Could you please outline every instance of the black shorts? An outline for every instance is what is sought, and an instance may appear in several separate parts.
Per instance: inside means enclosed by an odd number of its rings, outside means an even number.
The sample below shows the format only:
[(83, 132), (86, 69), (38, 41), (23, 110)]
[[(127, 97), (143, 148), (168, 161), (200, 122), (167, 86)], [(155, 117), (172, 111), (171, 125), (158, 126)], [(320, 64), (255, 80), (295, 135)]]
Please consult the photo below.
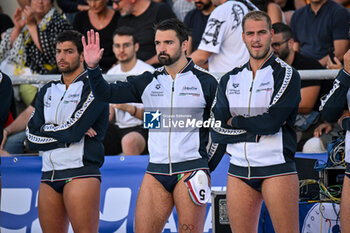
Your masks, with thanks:
[(51, 181), (41, 181), (41, 183), (44, 183), (48, 185), (58, 193), (62, 194), (63, 192), (64, 186), (68, 183), (74, 179), (92, 178), (96, 178), (97, 179), (101, 182), (101, 177), (99, 176), (85, 176), (87, 177), (71, 178), (65, 180)]
[(148, 149), (147, 145), (148, 137), (148, 130), (143, 128), (142, 126), (138, 126), (127, 128), (120, 128), (116, 125), (112, 123), (109, 123), (106, 133), (104, 141), (105, 155), (117, 155), (121, 153), (122, 153), (122, 149), (121, 142), (122, 138), (127, 134), (131, 132), (137, 132), (141, 134), (145, 140), (146, 144), (146, 146), (144, 150), (141, 154), (148, 154)]

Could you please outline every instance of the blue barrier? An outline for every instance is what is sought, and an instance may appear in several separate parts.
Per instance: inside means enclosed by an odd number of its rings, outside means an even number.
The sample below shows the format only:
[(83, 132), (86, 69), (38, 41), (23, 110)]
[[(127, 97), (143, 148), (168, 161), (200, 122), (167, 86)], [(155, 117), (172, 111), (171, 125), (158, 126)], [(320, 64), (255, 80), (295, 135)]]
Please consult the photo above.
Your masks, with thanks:
[[(148, 156), (107, 156), (101, 169), (102, 175), (100, 214), (100, 225), (99, 232), (129, 233), (133, 232), (134, 215), (137, 195), (148, 161)], [(0, 230), (3, 233), (40, 233), (41, 231), (37, 215), (37, 195), (40, 182), (41, 168), (41, 157), (2, 157), (1, 162), (2, 186)], [(318, 203), (304, 203), (300, 205), (300, 229), (306, 229), (305, 221), (309, 218), (311, 223), (306, 222), (309, 230), (314, 226), (317, 227), (324, 225), (323, 229), (330, 229), (337, 226), (337, 222), (336, 211), (329, 217), (330, 221), (326, 221), (327, 218), (321, 217), (318, 208), (324, 208), (323, 213), (328, 209), (332, 209), (333, 204), (326, 208)], [(226, 191), (227, 173), (229, 162), (229, 156), (225, 156), (217, 168), (212, 174), (212, 191)], [(263, 206), (259, 224), (259, 232), (274, 232), (265, 207)], [(177, 215), (175, 209), (164, 228), (164, 233), (177, 232)], [(208, 203), (204, 231), (209, 233), (212, 232), (212, 222), (211, 203)], [(315, 221), (315, 216), (319, 218), (319, 222)], [(307, 232), (322, 232), (320, 231), (304, 231)]]

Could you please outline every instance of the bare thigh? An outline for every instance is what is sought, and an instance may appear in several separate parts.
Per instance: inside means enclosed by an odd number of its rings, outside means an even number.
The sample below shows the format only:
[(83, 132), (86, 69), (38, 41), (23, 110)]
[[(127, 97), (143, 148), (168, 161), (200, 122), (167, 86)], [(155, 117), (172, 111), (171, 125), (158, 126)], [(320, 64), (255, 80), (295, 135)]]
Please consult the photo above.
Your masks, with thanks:
[(72, 181), (65, 185), (63, 193), (64, 203), (73, 229), (75, 233), (97, 233), (98, 231), (99, 220), (100, 188), (100, 181), (95, 178), (84, 178), (80, 179), (73, 179)]
[(242, 233), (248, 233), (257, 232), (258, 226), (259, 217), (261, 209), (262, 201), (262, 197), (261, 193), (257, 191), (240, 179), (232, 176), (228, 176), (227, 185), (227, 192), (226, 196), (227, 200), (227, 206), (230, 224), (232, 231)]
[(299, 232), (299, 183), (297, 175), (293, 174), (294, 175), (287, 175), (281, 176), (265, 179), (262, 185), (262, 194), (268, 210), (276, 233), (283, 233), (281, 232), (290, 233), (295, 233)]
[(350, 179), (346, 176), (345, 176), (343, 185), (340, 210), (341, 232), (350, 232)]
[(192, 173), (187, 173), (177, 184), (174, 190), (173, 195), (178, 216), (179, 233), (202, 233), (204, 228), (205, 217), (206, 211), (206, 205), (200, 206), (195, 204), (191, 199), (189, 194), (188, 189), (184, 182), (184, 180)]
[(161, 233), (172, 211), (174, 204), (172, 194), (167, 191), (158, 180), (157, 180), (151, 175), (146, 173), (144, 177), (138, 194), (136, 206), (135, 217), (135, 233)]
[(69, 223), (68, 219), (63, 200), (63, 195), (58, 193), (48, 185), (44, 183), (41, 183), (39, 188), (38, 205), (38, 214), (40, 223), (43, 233), (64, 233), (68, 232)]

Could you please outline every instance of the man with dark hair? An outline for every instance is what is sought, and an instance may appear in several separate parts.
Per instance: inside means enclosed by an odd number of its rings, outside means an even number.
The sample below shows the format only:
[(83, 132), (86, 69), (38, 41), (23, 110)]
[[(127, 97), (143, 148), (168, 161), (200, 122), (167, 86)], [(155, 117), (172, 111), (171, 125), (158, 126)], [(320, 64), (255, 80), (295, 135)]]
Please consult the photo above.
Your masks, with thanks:
[(176, 17), (170, 7), (165, 3), (148, 0), (112, 0), (113, 4), (113, 9), (119, 11), (121, 16), (118, 21), (118, 27), (125, 26), (131, 27), (135, 29), (135, 37), (139, 44), (139, 49), (137, 53), (137, 58), (145, 62), (150, 65), (159, 64), (156, 53), (154, 42), (154, 31), (153, 26), (163, 20)]
[(186, 18), (185, 16), (184, 22), (191, 30), (191, 34), (192, 44), (190, 44), (191, 51), (187, 53), (190, 54), (198, 48), (208, 20), (211, 13), (215, 8), (215, 6), (212, 2), (211, 0), (194, 0), (194, 1), (196, 8), (187, 13)]
[[(298, 140), (298, 151), (302, 151), (304, 146), (305, 142), (314, 136), (314, 130), (322, 123), (322, 119), (319, 116), (318, 107), (320, 103), (319, 99), (331, 90), (332, 80), (301, 80), (301, 96), (295, 128), (297, 132)], [(282, 23), (276, 23), (272, 25), (274, 33), (272, 40), (271, 46), (276, 56), (283, 60), (292, 67), (299, 70), (324, 69), (320, 63), (312, 57), (308, 57), (294, 50), (294, 41), (290, 27)], [(324, 134), (321, 138), (317, 138), (313, 139), (313, 143), (309, 142), (304, 149), (308, 153), (314, 153), (321, 152), (327, 148), (327, 145), (332, 136)]]
[[(148, 131), (142, 127), (143, 111), (143, 104), (137, 103), (127, 103), (125, 104), (110, 104), (109, 124), (104, 142), (105, 150), (105, 155), (116, 155), (122, 153), (125, 155), (133, 155), (148, 154), (147, 147)], [(137, 59), (136, 54), (139, 48), (139, 45), (135, 39), (134, 34), (134, 28), (123, 26), (116, 29), (113, 35), (113, 51), (119, 62), (119, 64), (111, 68), (107, 73), (107, 75), (117, 74), (132, 75), (138, 75), (148, 71), (153, 72), (154, 68), (141, 60)]]
[(155, 43), (158, 59), (164, 66), (158, 69), (154, 73), (146, 72), (141, 75), (127, 78), (127, 82), (118, 82), (114, 84), (108, 84), (103, 78), (99, 69), (98, 64), (103, 52), (99, 45), (99, 35), (90, 30), (87, 34), (87, 44), (83, 40), (84, 46), (85, 61), (88, 66), (89, 79), (93, 92), (96, 97), (105, 101), (117, 103), (134, 102), (142, 102), (148, 114), (144, 114), (144, 125), (150, 128), (149, 132), (148, 147), (150, 154), (150, 161), (140, 188), (136, 206), (135, 223), (135, 232), (154, 233), (160, 233), (175, 205), (178, 215), (179, 232), (203, 232), (206, 208), (206, 204), (210, 197), (210, 190), (209, 169), (213, 170), (224, 153), (223, 147), (215, 144), (208, 145), (209, 151), (206, 147), (209, 141), (209, 129), (205, 127), (184, 126), (185, 122), (195, 122), (200, 123), (209, 122), (210, 109), (214, 99), (217, 85), (216, 79), (206, 71), (196, 66), (191, 60), (187, 59), (185, 54), (188, 44), (188, 31), (186, 26), (177, 19), (169, 19), (161, 22), (156, 26)]
[(94, 233), (98, 232), (101, 177), (100, 169), (104, 161), (103, 140), (108, 120), (108, 104), (96, 100), (89, 87), (87, 72), (84, 68), (84, 57), (81, 40), (82, 35), (75, 31), (64, 31), (57, 36), (56, 49), (56, 56), (57, 66), (62, 75), (61, 80), (50, 82), (41, 88), (36, 99), (34, 114), (28, 124), (27, 136), (29, 149), (42, 151), (42, 174), (38, 198), (38, 214), (41, 227), (44, 232), (68, 232), (69, 220), (75, 232), (85, 232)]
[[(299, 186), (294, 157), (296, 149), (296, 137), (293, 127), (300, 99), (300, 78), (298, 72), (280, 59), (275, 57), (271, 49), (271, 39), (273, 35), (270, 17), (263, 11), (252, 11), (244, 16), (242, 23), (243, 33), (243, 40), (247, 47), (250, 55), (249, 62), (242, 66), (234, 69), (223, 76), (220, 81), (217, 93), (216, 102), (212, 109), (215, 119), (226, 123), (221, 127), (213, 127), (212, 134), (213, 141), (217, 143), (227, 143), (226, 151), (232, 155), (228, 172), (227, 189), (227, 209), (232, 232), (257, 232), (261, 205), (264, 200), (276, 232), (299, 232), (298, 206)], [(250, 142), (236, 143), (227, 141), (227, 137), (234, 136), (241, 131), (260, 136), (258, 142)]]

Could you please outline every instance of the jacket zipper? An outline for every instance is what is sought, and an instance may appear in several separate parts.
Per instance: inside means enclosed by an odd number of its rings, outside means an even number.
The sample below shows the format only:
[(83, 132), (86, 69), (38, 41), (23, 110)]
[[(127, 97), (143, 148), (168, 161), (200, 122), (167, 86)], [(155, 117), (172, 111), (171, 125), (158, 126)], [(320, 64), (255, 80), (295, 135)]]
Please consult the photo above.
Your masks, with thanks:
[[(55, 171), (54, 166), (54, 164), (52, 160), (52, 152), (50, 152), (49, 159), (50, 157), (50, 162), (52, 166), (53, 171), (52, 174), (51, 178), (51, 182), (53, 182), (54, 178)], [(56, 109), (55, 120), (56, 124), (58, 122), (57, 115), (59, 107), (66, 93), (66, 90), (63, 94), (63, 96), (61, 98), (59, 103), (58, 104)]]
[(171, 102), (170, 117), (169, 122), (170, 120), (169, 124), (170, 122), (169, 135), (168, 150), (169, 166), (169, 171), (170, 175), (172, 175), (172, 171), (171, 156), (170, 152), (171, 150), (170, 151), (171, 147), (170, 149), (171, 142), (171, 138), (172, 120), (173, 104), (174, 87), (174, 83), (175, 81), (173, 78), (172, 83), (172, 87)]
[[(247, 142), (245, 142), (244, 145), (244, 150), (245, 158), (248, 164), (248, 178), (249, 180), (251, 176), (251, 172), (250, 163), (247, 157)], [(252, 94), (252, 90), (254, 81), (254, 78), (251, 83), (250, 90), (249, 89), (250, 94), (249, 96), (248, 111), (248, 116), (250, 116), (250, 107)]]

